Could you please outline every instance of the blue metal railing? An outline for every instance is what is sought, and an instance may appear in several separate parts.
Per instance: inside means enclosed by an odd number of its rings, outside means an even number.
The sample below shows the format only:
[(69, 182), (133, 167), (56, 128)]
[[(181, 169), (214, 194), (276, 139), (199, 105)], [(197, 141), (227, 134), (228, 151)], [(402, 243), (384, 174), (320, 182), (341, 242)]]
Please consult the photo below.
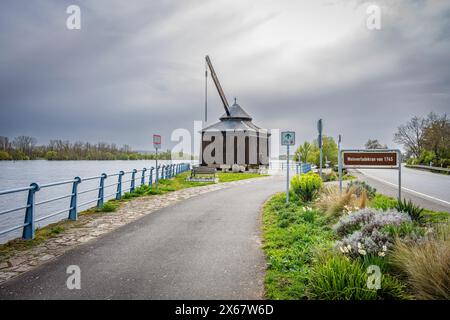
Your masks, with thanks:
[[(134, 169), (128, 172), (120, 171), (119, 173), (107, 175), (106, 173), (96, 176), (84, 178), (76, 177), (74, 179), (44, 184), (32, 183), (27, 187), (0, 191), (0, 196), (4, 195), (24, 192), (28, 192), (26, 205), (2, 211), (0, 211), (0, 216), (14, 212), (25, 210), (25, 214), (24, 223), (0, 231), (0, 236), (22, 228), (22, 239), (33, 239), (35, 234), (35, 223), (42, 221), (61, 214), (68, 211), (68, 220), (78, 220), (78, 208), (95, 203), (98, 208), (103, 207), (106, 198), (113, 197), (119, 201), (125, 192), (132, 192), (136, 189), (137, 185), (142, 186), (146, 184), (148, 178), (148, 185), (152, 186), (154, 180), (169, 179), (190, 169), (190, 163), (180, 163), (178, 164), (172, 164), (138, 170)], [(46, 215), (38, 218), (35, 217), (36, 206), (70, 198), (70, 203), (69, 207)], [(63, 185), (71, 185), (71, 193), (37, 202), (35, 201), (36, 193), (43, 189), (55, 187)], [(82, 182), (99, 180), (99, 186), (78, 192), (78, 187)], [(81, 203), (77, 203), (79, 195), (92, 193), (96, 191), (97, 197)], [(116, 177), (118, 182), (110, 184), (105, 184), (106, 179)], [(112, 187), (116, 187), (116, 192), (109, 194), (105, 194), (105, 189)], [(124, 180), (124, 176), (130, 176), (129, 180)], [(129, 182), (129, 187), (124, 186)]]

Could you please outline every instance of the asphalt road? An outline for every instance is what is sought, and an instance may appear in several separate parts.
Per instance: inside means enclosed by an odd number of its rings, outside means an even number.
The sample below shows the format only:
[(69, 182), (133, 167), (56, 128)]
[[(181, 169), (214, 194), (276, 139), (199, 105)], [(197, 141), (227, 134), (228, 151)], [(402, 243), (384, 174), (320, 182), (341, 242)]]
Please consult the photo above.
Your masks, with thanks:
[[(50, 262), (5, 283), (0, 286), (0, 299), (260, 299), (263, 295), (263, 283), (265, 264), (263, 253), (260, 247), (260, 210), (263, 203), (271, 194), (283, 190), (284, 182), (283, 177), (275, 177), (268, 179), (263, 179), (247, 184), (219, 190), (195, 197), (155, 212), (137, 221), (118, 229), (94, 242), (79, 247)], [(69, 276), (66, 271), (69, 265), (78, 265), (81, 270), (81, 289), (68, 290), (66, 283)]]
[[(450, 176), (431, 172), (407, 168), (403, 167), (401, 175), (402, 177), (402, 196), (426, 208), (438, 211), (443, 211), (450, 212)], [(398, 171), (386, 169), (360, 169), (353, 172), (357, 177), (376, 187), (379, 192), (395, 197), (397, 197), (398, 191)]]

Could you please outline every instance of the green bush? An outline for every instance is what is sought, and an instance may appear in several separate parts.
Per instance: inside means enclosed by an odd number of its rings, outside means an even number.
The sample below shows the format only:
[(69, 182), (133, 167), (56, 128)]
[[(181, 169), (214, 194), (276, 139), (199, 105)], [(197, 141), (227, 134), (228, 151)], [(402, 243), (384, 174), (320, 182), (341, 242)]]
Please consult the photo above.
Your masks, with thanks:
[(0, 151), (0, 161), (3, 160), (12, 160), (12, 157), (8, 152), (4, 151)]
[[(344, 256), (331, 255), (314, 265), (312, 269), (311, 275), (307, 290), (309, 299), (330, 300), (368, 300), (391, 299), (403, 299), (408, 298), (405, 285), (395, 278), (386, 273), (385, 268), (385, 262), (380, 258), (374, 256), (372, 260), (367, 257), (365, 261), (360, 259), (352, 260)], [(367, 268), (370, 264), (380, 267), (381, 275), (380, 289), (369, 289), (367, 284), (368, 278)]]
[(414, 204), (411, 200), (407, 201), (406, 199), (403, 199), (403, 201), (398, 201), (395, 207), (398, 211), (408, 213), (411, 218), (411, 219), (420, 223), (424, 221), (424, 218), (423, 213), (424, 209)]
[(337, 174), (333, 171), (331, 171), (331, 172), (324, 175), (324, 180), (327, 181), (337, 181), (338, 179), (338, 178)]
[(418, 157), (418, 162), (424, 165), (429, 165), (431, 161), (432, 162), (435, 162), (436, 158), (436, 154), (432, 151), (424, 150), (420, 155), (419, 159)]
[(425, 236), (425, 229), (420, 227), (417, 223), (411, 222), (405, 222), (400, 225), (396, 226), (397, 225), (390, 225), (384, 226), (381, 230), (381, 232), (385, 232), (386, 233), (390, 236), (394, 238), (403, 238), (401, 239), (408, 238), (417, 239), (421, 238)]
[(363, 192), (365, 192), (369, 199), (373, 199), (375, 197), (376, 193), (376, 189), (371, 186), (365, 182), (363, 181), (356, 180), (354, 181), (350, 181), (347, 186), (347, 191), (351, 189), (354, 189), (354, 193), (359, 197), (361, 196)]
[(104, 212), (115, 212), (119, 205), (116, 203), (114, 203), (109, 201), (105, 203), (104, 203), (103, 207), (100, 208), (99, 211)]
[(322, 180), (319, 175), (314, 173), (310, 172), (301, 176), (297, 175), (291, 180), (291, 187), (293, 192), (304, 202), (310, 202), (314, 200), (318, 195), (323, 184)]
[(58, 156), (57, 152), (53, 151), (47, 151), (45, 155), (45, 159), (48, 160), (57, 160)]
[(376, 194), (374, 198), (370, 201), (370, 206), (376, 209), (380, 209), (384, 211), (395, 208), (398, 202), (397, 200), (387, 196), (380, 194)]
[(342, 256), (330, 256), (321, 263), (316, 264), (313, 268), (308, 286), (308, 297), (312, 299), (327, 300), (374, 300), (377, 296), (376, 290), (367, 288), (367, 274), (361, 262), (356, 260), (352, 262), (349, 258)]
[(122, 199), (131, 199), (133, 196), (133, 194), (129, 192), (125, 192), (122, 196)]

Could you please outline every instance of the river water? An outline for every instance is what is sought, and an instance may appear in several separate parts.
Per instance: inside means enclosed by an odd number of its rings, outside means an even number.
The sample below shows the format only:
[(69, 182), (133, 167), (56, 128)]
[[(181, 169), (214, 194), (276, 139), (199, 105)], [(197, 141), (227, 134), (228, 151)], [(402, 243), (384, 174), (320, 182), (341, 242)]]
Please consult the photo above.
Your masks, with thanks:
[[(135, 169), (140, 170), (145, 167), (150, 168), (155, 165), (155, 160), (119, 161), (53, 161), (37, 160), (35, 161), (0, 161), (0, 191), (16, 188), (27, 187), (33, 182), (43, 184), (73, 179), (75, 176), (86, 177), (98, 176), (102, 173), (115, 174), (122, 170), (126, 172)], [(0, 195), (0, 212), (26, 205), (27, 192), (21, 192), (7, 195)], [(70, 205), (70, 197), (53, 202), (36, 206), (35, 219), (61, 210), (68, 209)], [(66, 185), (44, 188), (36, 193), (36, 202), (66, 195), (71, 193), (72, 183)], [(24, 223), (24, 209), (0, 216), (0, 231), (19, 225)], [(56, 216), (37, 223), (35, 227), (41, 227), (68, 217), (68, 212), (64, 212)], [(0, 243), (22, 236), (22, 228), (0, 236)], [(99, 179), (82, 182), (79, 186), (78, 192), (98, 187)], [(93, 191), (79, 196), (78, 203), (82, 203), (97, 198), (97, 192)], [(116, 186), (105, 188), (105, 195), (113, 194), (116, 190)], [(117, 183), (117, 176), (106, 179), (105, 185)], [(79, 208), (79, 211), (95, 206), (95, 202)], [(136, 177), (136, 186), (140, 185), (141, 172)], [(171, 161), (158, 160), (158, 164), (167, 164)], [(122, 189), (130, 188), (130, 182), (126, 182)], [(123, 180), (129, 180), (132, 176), (126, 175)], [(184, 161), (175, 161), (172, 163), (179, 163)], [(149, 182), (148, 176), (145, 183)], [(107, 199), (115, 197), (111, 195)]]

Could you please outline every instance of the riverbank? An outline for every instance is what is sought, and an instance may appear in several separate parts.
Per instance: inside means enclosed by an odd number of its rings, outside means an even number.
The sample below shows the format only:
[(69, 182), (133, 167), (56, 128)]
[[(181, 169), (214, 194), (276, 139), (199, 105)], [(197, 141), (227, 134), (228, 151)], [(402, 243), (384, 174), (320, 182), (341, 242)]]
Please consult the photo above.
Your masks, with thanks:
[(265, 177), (262, 175), (242, 173), (241, 174), (219, 173), (219, 184), (191, 182), (185, 180), (189, 173), (185, 173), (169, 180), (160, 180), (159, 189), (145, 187), (133, 193), (126, 193), (122, 200), (117, 201), (113, 200), (108, 202), (102, 210), (92, 209), (80, 213), (78, 221), (62, 221), (37, 230), (35, 239), (28, 241), (17, 239), (0, 246), (0, 282), (3, 282), (61, 255), (69, 250), (99, 237), (129, 223), (158, 210), (189, 198), (202, 194), (229, 187), (238, 184), (248, 183), (254, 179), (259, 179)]

